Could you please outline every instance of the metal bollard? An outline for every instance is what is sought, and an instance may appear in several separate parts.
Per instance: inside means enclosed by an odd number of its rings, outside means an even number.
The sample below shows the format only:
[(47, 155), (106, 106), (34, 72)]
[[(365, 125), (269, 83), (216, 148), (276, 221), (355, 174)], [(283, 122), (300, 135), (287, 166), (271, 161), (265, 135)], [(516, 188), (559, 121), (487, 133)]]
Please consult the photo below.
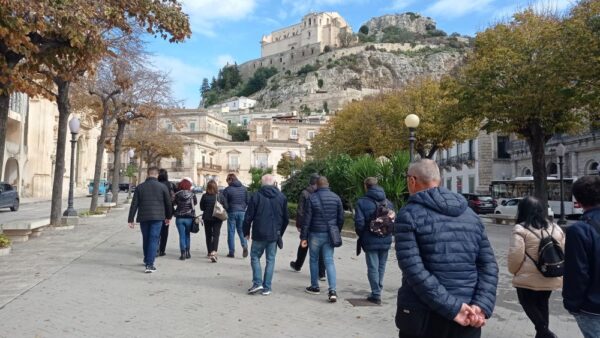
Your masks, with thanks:
[(105, 194), (104, 202), (106, 203), (110, 203), (112, 200), (112, 193), (111, 191), (107, 191)]

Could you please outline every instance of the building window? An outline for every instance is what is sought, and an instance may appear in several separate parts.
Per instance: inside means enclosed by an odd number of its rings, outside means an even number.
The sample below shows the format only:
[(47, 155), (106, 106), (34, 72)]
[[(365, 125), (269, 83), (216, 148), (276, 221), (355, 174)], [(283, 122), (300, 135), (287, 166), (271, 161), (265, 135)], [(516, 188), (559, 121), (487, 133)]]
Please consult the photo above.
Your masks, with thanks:
[(507, 152), (509, 144), (509, 137), (507, 136), (497, 136), (497, 158), (500, 159), (510, 159), (511, 157), (509, 153)]
[(268, 167), (268, 153), (256, 153), (256, 167), (260, 168), (264, 168)]
[(462, 193), (463, 189), (463, 185), (462, 187), (463, 182), (461, 181), (463, 181), (461, 176), (457, 176), (457, 187), (456, 192), (458, 193)]
[(470, 175), (468, 178), (468, 182), (469, 186), (468, 189), (469, 193), (473, 194), (475, 191), (475, 177), (474, 175)]
[(315, 131), (313, 130), (308, 130), (307, 134), (307, 138), (310, 140), (314, 139), (315, 135)]
[(195, 126), (196, 128), (195, 123), (196, 122), (192, 122), (191, 124), (190, 122), (190, 130), (191, 132), (195, 132)]
[(202, 167), (205, 167), (206, 162), (205, 159), (205, 155), (202, 155)]
[(586, 175), (600, 175), (599, 164), (599, 163), (594, 161), (590, 163), (589, 166), (586, 171)]
[(474, 152), (474, 140), (469, 140), (468, 143), (468, 148), (469, 160), (473, 160), (475, 159)]
[(314, 48), (311, 48), (311, 54), (314, 54)]
[(303, 50), (302, 52), (302, 56), (305, 56), (305, 52)]
[(308, 23), (310, 26), (312, 22), (310, 18), (309, 18)]
[(263, 134), (263, 130), (262, 125), (257, 125), (256, 129), (256, 133), (257, 135), (261, 135)]
[(279, 61), (281, 64), (282, 62), (282, 58), (280, 56)]
[(172, 132), (173, 128), (174, 127), (170, 124), (167, 124), (167, 132)]
[(298, 129), (296, 128), (290, 128), (290, 139), (296, 140), (297, 138), (298, 140)]
[(230, 155), (229, 158), (228, 162), (229, 170), (239, 170), (239, 159), (238, 155)]
[(247, 118), (243, 118), (243, 125), (246, 126), (248, 125), (248, 122)]
[(446, 188), (449, 190), (452, 190), (452, 178), (450, 177), (451, 178), (447, 178), (446, 184)]
[(273, 129), (272, 134), (272, 139), (276, 140), (279, 139), (279, 130), (277, 129)]

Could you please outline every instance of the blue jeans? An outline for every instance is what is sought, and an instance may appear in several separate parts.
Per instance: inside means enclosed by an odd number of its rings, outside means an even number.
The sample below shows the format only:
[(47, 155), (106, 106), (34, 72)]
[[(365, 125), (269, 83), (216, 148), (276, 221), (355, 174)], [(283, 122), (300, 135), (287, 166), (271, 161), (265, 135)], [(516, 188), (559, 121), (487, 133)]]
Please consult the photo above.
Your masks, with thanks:
[(600, 338), (600, 316), (580, 312), (578, 313), (573, 313), (580, 330), (585, 338)]
[(329, 287), (329, 291), (336, 291), (336, 272), (333, 257), (334, 249), (330, 242), (329, 233), (310, 233), (308, 239), (310, 259), (310, 264), (311, 286), (316, 288), (319, 287), (319, 255), (322, 254), (324, 260)]
[(157, 251), (159, 238), (162, 226), (164, 220), (158, 220), (156, 221), (146, 221), (140, 222), (140, 227), (142, 234), (143, 239), (143, 243), (144, 263), (149, 266), (154, 265), (154, 263)]
[(368, 272), (367, 274), (371, 289), (371, 296), (375, 298), (380, 299), (383, 286), (383, 282), (387, 259), (389, 250), (371, 250), (369, 251), (365, 251), (365, 254)]
[(236, 230), (240, 240), (241, 244), (243, 248), (247, 248), (247, 242), (243, 234), (243, 224), (244, 220), (245, 212), (241, 211), (232, 212), (228, 213), (228, 220), (227, 218), (228, 226), (228, 245), (230, 254), (234, 254), (235, 250), (235, 236)]
[[(275, 259), (277, 248), (277, 241), (259, 241), (253, 240), (250, 253), (251, 261), (251, 265), (253, 273), (253, 285), (262, 285), (265, 290), (271, 290), (271, 284), (274, 271)], [(264, 253), (266, 253), (266, 266), (263, 280), (260, 259)]]
[(176, 224), (179, 234), (180, 250), (182, 251), (190, 249), (190, 233), (193, 220), (192, 218), (176, 218)]

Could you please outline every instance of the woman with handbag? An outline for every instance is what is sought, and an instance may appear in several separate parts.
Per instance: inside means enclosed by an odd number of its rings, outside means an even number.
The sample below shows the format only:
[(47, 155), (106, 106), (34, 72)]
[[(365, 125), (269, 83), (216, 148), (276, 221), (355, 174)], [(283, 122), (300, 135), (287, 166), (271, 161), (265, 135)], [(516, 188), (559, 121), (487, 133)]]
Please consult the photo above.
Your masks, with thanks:
[(198, 203), (195, 195), (191, 190), (193, 184), (190, 178), (183, 178), (178, 186), (178, 192), (175, 194), (174, 201), (175, 210), (174, 215), (176, 218), (176, 226), (179, 234), (181, 255), (179, 259), (183, 260), (191, 258), (190, 249), (190, 234), (195, 216), (195, 205)]
[(216, 263), (217, 261), (218, 242), (219, 242), (220, 231), (223, 221), (215, 216), (214, 213), (217, 202), (222, 206), (222, 198), (219, 193), (217, 184), (213, 179), (207, 183), (206, 193), (202, 197), (200, 203), (200, 208), (203, 212), (202, 217), (204, 224), (208, 257), (212, 263)]
[(526, 314), (535, 326), (536, 338), (552, 338), (557, 336), (549, 328), (549, 309), (548, 302), (552, 291), (562, 288), (562, 277), (545, 277), (538, 268), (537, 262), (540, 262), (539, 249), (542, 239), (551, 236), (564, 252), (565, 237), (561, 228), (557, 225), (548, 221), (545, 217), (544, 212), (547, 208), (535, 197), (526, 197), (518, 204), (517, 223), (514, 228), (508, 255), (508, 271), (513, 274), (513, 285), (517, 291), (518, 299)]

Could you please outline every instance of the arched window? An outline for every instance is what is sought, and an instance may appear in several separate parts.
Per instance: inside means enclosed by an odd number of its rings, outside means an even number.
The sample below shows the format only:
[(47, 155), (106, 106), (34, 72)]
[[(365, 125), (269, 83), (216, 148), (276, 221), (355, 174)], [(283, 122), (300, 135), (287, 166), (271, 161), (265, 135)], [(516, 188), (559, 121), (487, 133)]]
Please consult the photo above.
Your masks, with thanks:
[(552, 162), (549, 165), (548, 163), (547, 171), (547, 175), (550, 176), (557, 176), (558, 174), (558, 167), (556, 163)]
[(593, 160), (589, 162), (586, 168), (586, 170), (585, 174), (588, 175), (596, 175), (600, 174), (599, 167), (599, 163), (596, 161)]
[(526, 168), (523, 168), (522, 172), (522, 176), (531, 176), (532, 174), (531, 170), (529, 168), (525, 167)]
[(308, 22), (310, 26), (311, 25), (311, 21), (312, 22), (310, 18), (309, 18)]

